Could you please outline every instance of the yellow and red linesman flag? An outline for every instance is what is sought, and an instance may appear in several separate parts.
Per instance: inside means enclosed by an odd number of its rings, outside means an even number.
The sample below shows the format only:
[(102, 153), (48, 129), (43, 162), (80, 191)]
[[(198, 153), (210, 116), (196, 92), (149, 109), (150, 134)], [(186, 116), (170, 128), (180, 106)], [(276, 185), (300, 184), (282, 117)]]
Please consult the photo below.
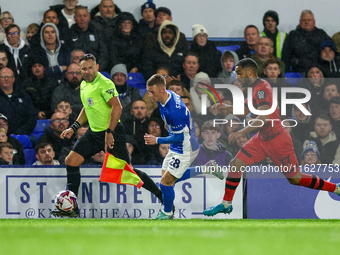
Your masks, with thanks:
[(127, 184), (131, 185), (136, 186), (140, 189), (142, 187), (144, 183), (132, 168), (126, 161), (119, 159), (115, 157), (111, 154), (110, 153), (106, 153), (102, 168), (101, 174), (99, 180), (99, 181), (104, 182), (108, 182), (120, 184)]

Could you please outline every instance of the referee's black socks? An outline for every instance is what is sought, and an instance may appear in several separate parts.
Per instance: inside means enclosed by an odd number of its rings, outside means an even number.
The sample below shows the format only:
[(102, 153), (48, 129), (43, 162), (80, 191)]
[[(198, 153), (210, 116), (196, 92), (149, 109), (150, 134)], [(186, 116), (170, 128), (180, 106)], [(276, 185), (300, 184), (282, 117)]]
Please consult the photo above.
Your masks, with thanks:
[(67, 181), (68, 189), (73, 192), (77, 197), (80, 184), (81, 178), (80, 172), (80, 168), (78, 165), (77, 167), (66, 165), (67, 175)]
[(144, 183), (142, 187), (154, 194), (159, 200), (163, 203), (162, 193), (160, 189), (148, 175), (144, 172), (140, 170), (134, 168), (133, 170), (134, 170)]

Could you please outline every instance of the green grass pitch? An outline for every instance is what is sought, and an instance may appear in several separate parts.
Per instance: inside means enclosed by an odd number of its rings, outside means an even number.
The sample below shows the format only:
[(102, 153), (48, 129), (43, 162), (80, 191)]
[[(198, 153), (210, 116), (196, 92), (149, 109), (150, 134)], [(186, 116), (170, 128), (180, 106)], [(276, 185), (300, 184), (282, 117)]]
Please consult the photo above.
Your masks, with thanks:
[(27, 255), (94, 254), (104, 255), (109, 254), (126, 255), (144, 254), (175, 255), (184, 254), (188, 255), (203, 254), (207, 255), (226, 254), (238, 255), (243, 254), (296, 254), (300, 255), (305, 254), (335, 254), (339, 252), (340, 246), (340, 220), (208, 220), (200, 219), (163, 221), (145, 220), (109, 219), (44, 219), (40, 220), (20, 219), (1, 219), (0, 224), (0, 254), (5, 255), (9, 254), (14, 255), (29, 254)]

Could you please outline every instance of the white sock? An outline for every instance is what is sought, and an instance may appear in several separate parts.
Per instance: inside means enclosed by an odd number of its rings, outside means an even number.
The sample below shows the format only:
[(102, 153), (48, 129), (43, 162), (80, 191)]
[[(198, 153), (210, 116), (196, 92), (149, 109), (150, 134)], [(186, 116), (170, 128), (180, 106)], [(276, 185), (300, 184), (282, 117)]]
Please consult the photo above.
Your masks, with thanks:
[(173, 212), (165, 212), (162, 208), (162, 212), (166, 215), (170, 216), (173, 215)]
[(225, 208), (228, 208), (231, 204), (232, 206), (232, 201), (229, 201), (223, 200), (222, 203), (223, 204)]

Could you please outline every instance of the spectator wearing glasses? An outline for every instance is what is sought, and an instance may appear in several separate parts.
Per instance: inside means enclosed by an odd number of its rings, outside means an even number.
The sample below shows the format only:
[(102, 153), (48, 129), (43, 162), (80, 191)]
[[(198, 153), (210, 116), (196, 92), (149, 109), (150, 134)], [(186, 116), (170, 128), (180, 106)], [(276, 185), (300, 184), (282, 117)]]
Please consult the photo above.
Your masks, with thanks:
[(57, 103), (63, 100), (67, 99), (71, 103), (73, 115), (78, 116), (82, 108), (82, 103), (80, 97), (80, 84), (82, 80), (78, 64), (73, 63), (68, 67), (64, 78), (59, 85), (55, 89), (53, 92), (51, 102), (51, 108), (53, 112), (57, 108)]
[[(11, 13), (7, 11), (6, 11), (2, 13), (1, 12), (0, 19), (0, 44), (4, 42), (4, 40), (6, 37), (5, 30), (10, 24), (14, 24), (14, 19)], [(24, 40), (26, 41), (26, 34), (22, 31), (20, 31), (20, 37)]]
[(49, 127), (46, 127), (42, 136), (38, 141), (37, 144), (41, 143), (42, 142), (47, 142), (51, 143), (54, 149), (55, 153), (55, 158), (59, 158), (60, 157), (62, 148), (68, 146), (72, 145), (72, 139), (62, 139), (60, 136), (63, 131), (69, 127), (69, 120), (66, 114), (65, 114), (61, 112), (57, 112), (52, 115), (51, 119), (51, 123)]
[(30, 62), (30, 67), (32, 75), (23, 82), (22, 86), (30, 96), (35, 108), (38, 113), (38, 119), (50, 119), (52, 114), (51, 104), (50, 104), (53, 91), (59, 85), (57, 80), (47, 76), (44, 73), (45, 69), (43, 59), (38, 56), (34, 56)]
[(31, 51), (28, 45), (26, 45), (24, 40), (20, 38), (20, 27), (15, 24), (11, 24), (5, 29), (6, 37), (4, 40), (4, 44), (2, 46), (10, 53), (9, 57), (11, 58), (11, 62), (14, 63), (13, 68), (13, 70), (20, 79), (22, 81), (27, 77), (28, 67), (28, 59), (31, 53)]
[(16, 79), (15, 79), (13, 71), (6, 67), (0, 70), (0, 112), (6, 116), (8, 120), (9, 128), (9, 134), (24, 134), (28, 135), (31, 134), (35, 127), (37, 118), (36, 111), (30, 97), (27, 93), (23, 91), (16, 85), (14, 85)]

